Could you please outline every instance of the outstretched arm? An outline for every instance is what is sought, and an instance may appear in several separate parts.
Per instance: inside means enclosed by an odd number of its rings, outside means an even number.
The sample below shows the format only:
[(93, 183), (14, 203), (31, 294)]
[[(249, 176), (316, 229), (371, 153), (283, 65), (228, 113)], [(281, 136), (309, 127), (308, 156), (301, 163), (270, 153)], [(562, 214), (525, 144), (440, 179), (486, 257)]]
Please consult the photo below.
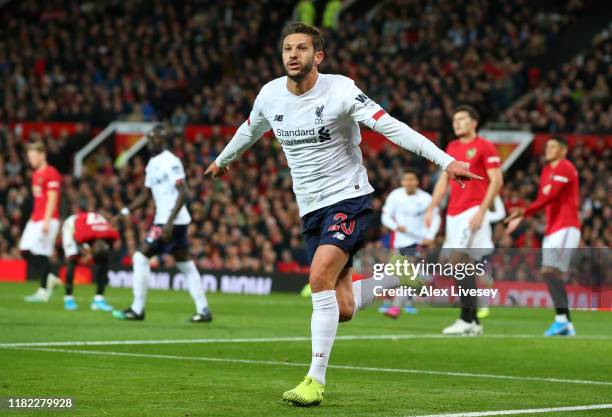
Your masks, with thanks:
[(555, 175), (550, 184), (541, 189), (536, 200), (531, 203), (527, 208), (515, 208), (505, 220), (506, 224), (511, 220), (521, 217), (533, 215), (543, 208), (560, 195), (561, 195), (565, 188), (565, 186), (568, 180), (567, 177)]
[(426, 158), (440, 166), (446, 173), (450, 179), (457, 181), (464, 187), (463, 181), (474, 179), (482, 180), (482, 178), (470, 172), (466, 163), (456, 161), (426, 138), (403, 123), (387, 114), (381, 107), (366, 96), (353, 82), (351, 86), (347, 86), (347, 92), (344, 97), (345, 107), (348, 114), (353, 120), (362, 123), (385, 136), (395, 144)]
[(558, 175), (554, 175), (550, 184), (547, 185), (539, 191), (537, 199), (530, 204), (527, 208), (517, 208), (511, 211), (510, 215), (503, 221), (507, 225), (506, 234), (511, 234), (517, 229), (520, 223), (525, 216), (531, 216), (543, 208), (564, 192), (565, 187), (569, 180), (569, 176)]
[(440, 149), (431, 141), (402, 122), (385, 113), (374, 124), (373, 129), (382, 134), (394, 143), (423, 157), (438, 165), (445, 171), (449, 178), (458, 182), (463, 185), (463, 181), (468, 181), (472, 179), (480, 180), (483, 178), (470, 172), (467, 164), (462, 162), (455, 161), (455, 159)]
[(227, 171), (227, 167), (234, 161), (247, 149), (260, 139), (263, 134), (271, 128), (271, 127), (264, 114), (262, 100), (259, 95), (255, 101), (253, 108), (249, 117), (238, 129), (230, 141), (212, 164), (205, 170), (204, 175), (210, 174), (214, 177), (218, 177), (222, 175)]

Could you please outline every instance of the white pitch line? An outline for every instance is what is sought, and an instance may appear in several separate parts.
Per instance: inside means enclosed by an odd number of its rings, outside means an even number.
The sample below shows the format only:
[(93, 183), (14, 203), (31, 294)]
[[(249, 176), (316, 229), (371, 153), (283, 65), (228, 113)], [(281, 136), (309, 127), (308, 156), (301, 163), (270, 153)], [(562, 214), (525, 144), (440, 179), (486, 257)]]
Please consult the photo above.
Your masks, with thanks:
[(484, 417), (489, 416), (510, 415), (531, 414), (555, 412), (580, 411), (608, 409), (612, 409), (612, 404), (595, 404), (597, 405), (576, 406), (545, 408), (525, 409), (505, 410), (478, 412), (468, 412), (444, 414), (413, 416), (406, 416), (409, 417)]
[[(328, 368), (347, 370), (415, 374), (466, 377), (477, 378), (510, 380), (547, 382), (592, 385), (597, 385), (612, 386), (612, 382), (604, 381), (581, 380), (539, 377), (530, 377), (503, 375), (475, 373), (425, 370), (398, 368), (388, 368), (342, 365), (329, 365)], [(236, 363), (262, 365), (272, 365), (298, 367), (307, 367), (311, 365), (307, 363), (261, 360), (257, 360), (226, 358), (182, 356), (173, 355), (157, 354), (134, 353), (128, 352), (103, 351), (27, 347), (25, 348), (14, 348), (20, 350), (28, 350), (48, 352), (71, 353), (90, 355), (99, 355), (133, 357), (180, 360), (186, 360), (225, 363)]]
[[(0, 343), (0, 348), (33, 347), (104, 346), (137, 345), (192, 344), (229, 343), (259, 343), (282, 342), (302, 342), (311, 340), (310, 336), (297, 336), (295, 337), (274, 337), (252, 338), (219, 338), (177, 339), (139, 340), (82, 341), (33, 342), (22, 342)], [(336, 341), (367, 340), (393, 340), (428, 339), (468, 340), (468, 338), (446, 336), (441, 334), (392, 334), (390, 335), (352, 335), (336, 336)], [(479, 337), (479, 339), (544, 339), (543, 336), (528, 334), (493, 334)], [(612, 337), (602, 336), (574, 336), (566, 340), (607, 340), (612, 339)]]

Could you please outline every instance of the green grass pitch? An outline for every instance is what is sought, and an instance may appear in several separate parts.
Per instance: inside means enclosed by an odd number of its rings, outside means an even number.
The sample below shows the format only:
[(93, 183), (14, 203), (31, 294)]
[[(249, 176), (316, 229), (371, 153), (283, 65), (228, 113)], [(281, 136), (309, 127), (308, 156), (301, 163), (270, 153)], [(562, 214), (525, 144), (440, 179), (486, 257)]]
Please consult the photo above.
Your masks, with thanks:
[[(60, 293), (47, 304), (26, 304), (21, 297), (34, 291), (35, 284), (4, 284), (0, 285), (0, 397), (73, 397), (76, 406), (71, 410), (0, 410), (0, 416), (173, 416), (177, 417), (206, 416), (414, 416), (452, 413), (575, 406), (612, 403), (612, 313), (582, 311), (572, 312), (578, 335), (574, 338), (545, 338), (540, 336), (552, 319), (552, 311), (532, 309), (493, 309), (491, 317), (485, 320), (485, 336), (477, 338), (442, 338), (439, 331), (457, 317), (457, 310), (442, 308), (424, 308), (415, 316), (405, 314), (395, 321), (385, 318), (372, 307), (358, 314), (354, 321), (340, 325), (327, 376), (326, 398), (321, 407), (306, 409), (283, 405), (280, 393), (295, 386), (305, 376), (310, 357), (310, 301), (293, 294), (275, 294), (270, 296), (208, 295), (215, 322), (207, 325), (187, 323), (194, 307), (187, 292), (150, 290), (145, 322), (120, 322), (107, 313), (89, 311), (93, 286), (76, 287), (77, 312), (64, 312)], [(138, 344), (68, 345), (7, 347), (8, 343), (76, 341), (143, 341), (167, 341)], [(111, 304), (124, 309), (131, 301), (131, 290), (110, 288), (106, 297)], [(542, 416), (612, 416), (612, 409), (538, 413)], [(187, 339), (228, 339), (223, 341), (177, 342)]]

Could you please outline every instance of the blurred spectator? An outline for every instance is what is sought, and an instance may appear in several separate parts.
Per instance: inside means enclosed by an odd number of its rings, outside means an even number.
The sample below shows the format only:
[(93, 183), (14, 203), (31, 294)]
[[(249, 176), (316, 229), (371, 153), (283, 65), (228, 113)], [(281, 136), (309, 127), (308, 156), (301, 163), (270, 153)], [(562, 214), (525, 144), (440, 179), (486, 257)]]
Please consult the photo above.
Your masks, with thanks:
[(316, 10), (314, 5), (312, 1), (308, 0), (299, 0), (295, 7), (293, 15), (293, 20), (297, 22), (302, 22), (307, 24), (314, 25), (316, 17)]
[(556, 71), (551, 71), (529, 92), (518, 100), (503, 113), (502, 119), (510, 123), (530, 125), (534, 131), (553, 132), (601, 133), (612, 133), (612, 25), (594, 38), (592, 46)]
[(335, 30), (338, 28), (338, 18), (343, 6), (342, 4), (342, 0), (329, 0), (326, 5), (324, 10), (322, 22), (322, 27), (326, 29), (330, 29)]

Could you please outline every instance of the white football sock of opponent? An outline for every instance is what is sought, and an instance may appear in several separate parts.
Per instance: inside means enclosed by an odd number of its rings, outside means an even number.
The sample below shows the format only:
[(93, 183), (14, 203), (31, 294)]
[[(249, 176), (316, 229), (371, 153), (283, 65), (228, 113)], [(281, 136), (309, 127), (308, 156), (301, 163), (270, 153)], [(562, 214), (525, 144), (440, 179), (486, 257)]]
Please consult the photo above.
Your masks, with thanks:
[(356, 281), (352, 283), (353, 294), (355, 302), (354, 307), (354, 314), (373, 302), (376, 296), (375, 291), (376, 286), (385, 289), (395, 288), (400, 286), (400, 280), (398, 277), (390, 275), (385, 275), (380, 279), (370, 278)]
[(185, 276), (187, 280), (189, 291), (196, 305), (196, 312), (201, 313), (208, 305), (208, 304), (202, 285), (201, 276), (193, 260), (183, 262), (177, 262), (177, 267)]
[(132, 258), (133, 264), (133, 291), (134, 299), (131, 308), (136, 314), (142, 314), (145, 305), (148, 286), (148, 281), (150, 273), (150, 267), (149, 260), (145, 255), (138, 251), (134, 253)]
[(311, 377), (325, 385), (325, 376), (330, 354), (336, 334), (339, 321), (339, 310), (335, 290), (327, 290), (312, 294), (312, 301), (313, 309), (311, 321), (312, 353), (311, 366), (307, 376)]

